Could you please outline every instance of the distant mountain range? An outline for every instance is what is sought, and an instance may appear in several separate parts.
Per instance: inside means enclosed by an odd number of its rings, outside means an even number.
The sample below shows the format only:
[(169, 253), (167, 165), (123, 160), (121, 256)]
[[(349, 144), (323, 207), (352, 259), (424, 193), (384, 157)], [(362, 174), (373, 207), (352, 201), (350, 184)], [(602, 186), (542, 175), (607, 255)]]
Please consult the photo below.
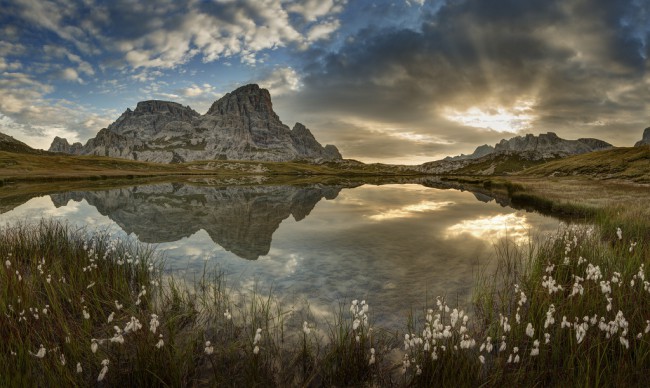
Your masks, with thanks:
[(160, 163), (178, 163), (200, 160), (248, 160), (281, 161), (302, 160), (317, 161), (338, 160), (343, 157), (334, 145), (322, 146), (303, 124), (298, 123), (291, 129), (283, 123), (273, 110), (270, 92), (253, 83), (241, 87), (217, 100), (204, 116), (187, 106), (172, 102), (154, 100), (139, 102), (134, 110), (128, 109), (113, 123), (100, 131), (84, 145), (80, 143), (69, 144), (68, 140), (56, 137), (50, 147), (50, 151), (81, 155), (97, 155)]

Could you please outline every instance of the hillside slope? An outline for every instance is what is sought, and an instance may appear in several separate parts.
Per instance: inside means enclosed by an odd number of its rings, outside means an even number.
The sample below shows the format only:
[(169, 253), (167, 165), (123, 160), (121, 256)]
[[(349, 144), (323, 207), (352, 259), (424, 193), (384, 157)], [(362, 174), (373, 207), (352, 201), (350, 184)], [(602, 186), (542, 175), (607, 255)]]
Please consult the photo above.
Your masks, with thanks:
[(552, 161), (522, 171), (517, 175), (538, 176), (583, 176), (601, 179), (618, 179), (641, 183), (650, 183), (650, 145), (643, 146), (615, 148), (611, 149), (586, 153)]

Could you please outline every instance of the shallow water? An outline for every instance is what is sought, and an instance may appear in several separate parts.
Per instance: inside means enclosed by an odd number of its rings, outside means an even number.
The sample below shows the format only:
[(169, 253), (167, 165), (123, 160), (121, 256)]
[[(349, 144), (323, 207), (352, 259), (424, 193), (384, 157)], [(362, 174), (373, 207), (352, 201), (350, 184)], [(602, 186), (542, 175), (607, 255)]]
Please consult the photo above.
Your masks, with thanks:
[(313, 185), (291, 186), (202, 186), (179, 183), (141, 186), (101, 191), (79, 191), (48, 195), (32, 199), (10, 211), (0, 215), (0, 225), (20, 220), (36, 221), (44, 217), (58, 218), (74, 224), (110, 230), (118, 236), (129, 236), (142, 242), (155, 244), (165, 253), (168, 270), (183, 270), (187, 276), (201, 272), (204, 265), (218, 265), (230, 274), (228, 283), (250, 288), (256, 281), (262, 292), (272, 286), (277, 294), (290, 300), (307, 300), (315, 314), (332, 312), (341, 300), (358, 298), (368, 300), (376, 323), (396, 329), (402, 327), (411, 308), (419, 309), (438, 295), (444, 295), (454, 304), (468, 305), (478, 271), (492, 268), (493, 245), (505, 237), (523, 243), (531, 236), (538, 236), (557, 231), (559, 220), (502, 206), (484, 196), (467, 192), (431, 188), (416, 184), (341, 186)]

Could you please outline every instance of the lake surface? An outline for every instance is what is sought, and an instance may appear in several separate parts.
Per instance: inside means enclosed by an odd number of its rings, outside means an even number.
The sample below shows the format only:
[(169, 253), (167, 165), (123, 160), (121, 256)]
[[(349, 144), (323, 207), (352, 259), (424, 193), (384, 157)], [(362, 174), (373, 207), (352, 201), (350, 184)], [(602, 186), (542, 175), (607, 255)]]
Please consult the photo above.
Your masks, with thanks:
[(201, 272), (204, 266), (218, 265), (229, 274), (229, 284), (249, 288), (256, 282), (262, 291), (272, 286), (277, 294), (290, 300), (307, 300), (311, 309), (317, 314), (331, 312), (342, 299), (368, 299), (376, 323), (396, 329), (402, 327), (411, 308), (418, 309), (437, 295), (446, 295), (448, 299), (467, 305), (478, 271), (492, 268), (493, 245), (504, 237), (524, 243), (530, 237), (556, 232), (560, 221), (549, 217), (504, 207), (482, 194), (429, 187), (420, 184), (348, 185), (213, 186), (184, 183), (169, 183), (128, 187), (101, 191), (74, 191), (36, 197), (0, 215), (0, 225), (17, 221), (37, 221), (46, 216), (93, 228), (108, 229), (116, 235), (154, 244), (165, 253), (168, 271), (182, 270), (188, 276)]

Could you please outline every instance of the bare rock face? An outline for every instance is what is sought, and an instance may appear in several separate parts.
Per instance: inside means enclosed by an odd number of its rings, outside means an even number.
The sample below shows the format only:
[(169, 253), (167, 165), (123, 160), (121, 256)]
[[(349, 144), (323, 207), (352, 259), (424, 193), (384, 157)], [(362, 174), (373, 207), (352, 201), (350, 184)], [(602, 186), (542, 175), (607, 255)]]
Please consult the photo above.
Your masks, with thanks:
[(533, 151), (539, 153), (542, 157), (574, 155), (604, 149), (611, 148), (613, 145), (597, 139), (589, 139), (567, 140), (560, 138), (553, 132), (550, 132), (537, 136), (530, 134), (515, 137), (508, 140), (503, 140), (495, 145), (495, 152), (508, 151), (520, 152), (527, 151)]
[(644, 130), (643, 135), (641, 140), (635, 144), (635, 147), (638, 147), (646, 145), (650, 145), (650, 127), (649, 127)]
[(298, 123), (293, 131), (283, 124), (273, 109), (271, 97), (268, 91), (253, 83), (239, 88), (216, 101), (204, 116), (189, 107), (172, 102), (154, 100), (139, 102), (135, 110), (127, 109), (116, 121), (100, 132), (84, 146), (69, 145), (65, 139), (56, 138), (50, 149), (54, 151), (90, 155), (98, 155), (165, 163), (178, 163), (197, 160), (246, 160), (279, 161), (300, 160), (322, 161), (342, 159), (335, 146), (322, 147), (307, 128)]
[(454, 161), (472, 159), (476, 159), (484, 156), (494, 152), (494, 147), (486, 144), (481, 146), (477, 147), (473, 153), (468, 155), (463, 154), (453, 157), (447, 157), (443, 159), (446, 161)]

